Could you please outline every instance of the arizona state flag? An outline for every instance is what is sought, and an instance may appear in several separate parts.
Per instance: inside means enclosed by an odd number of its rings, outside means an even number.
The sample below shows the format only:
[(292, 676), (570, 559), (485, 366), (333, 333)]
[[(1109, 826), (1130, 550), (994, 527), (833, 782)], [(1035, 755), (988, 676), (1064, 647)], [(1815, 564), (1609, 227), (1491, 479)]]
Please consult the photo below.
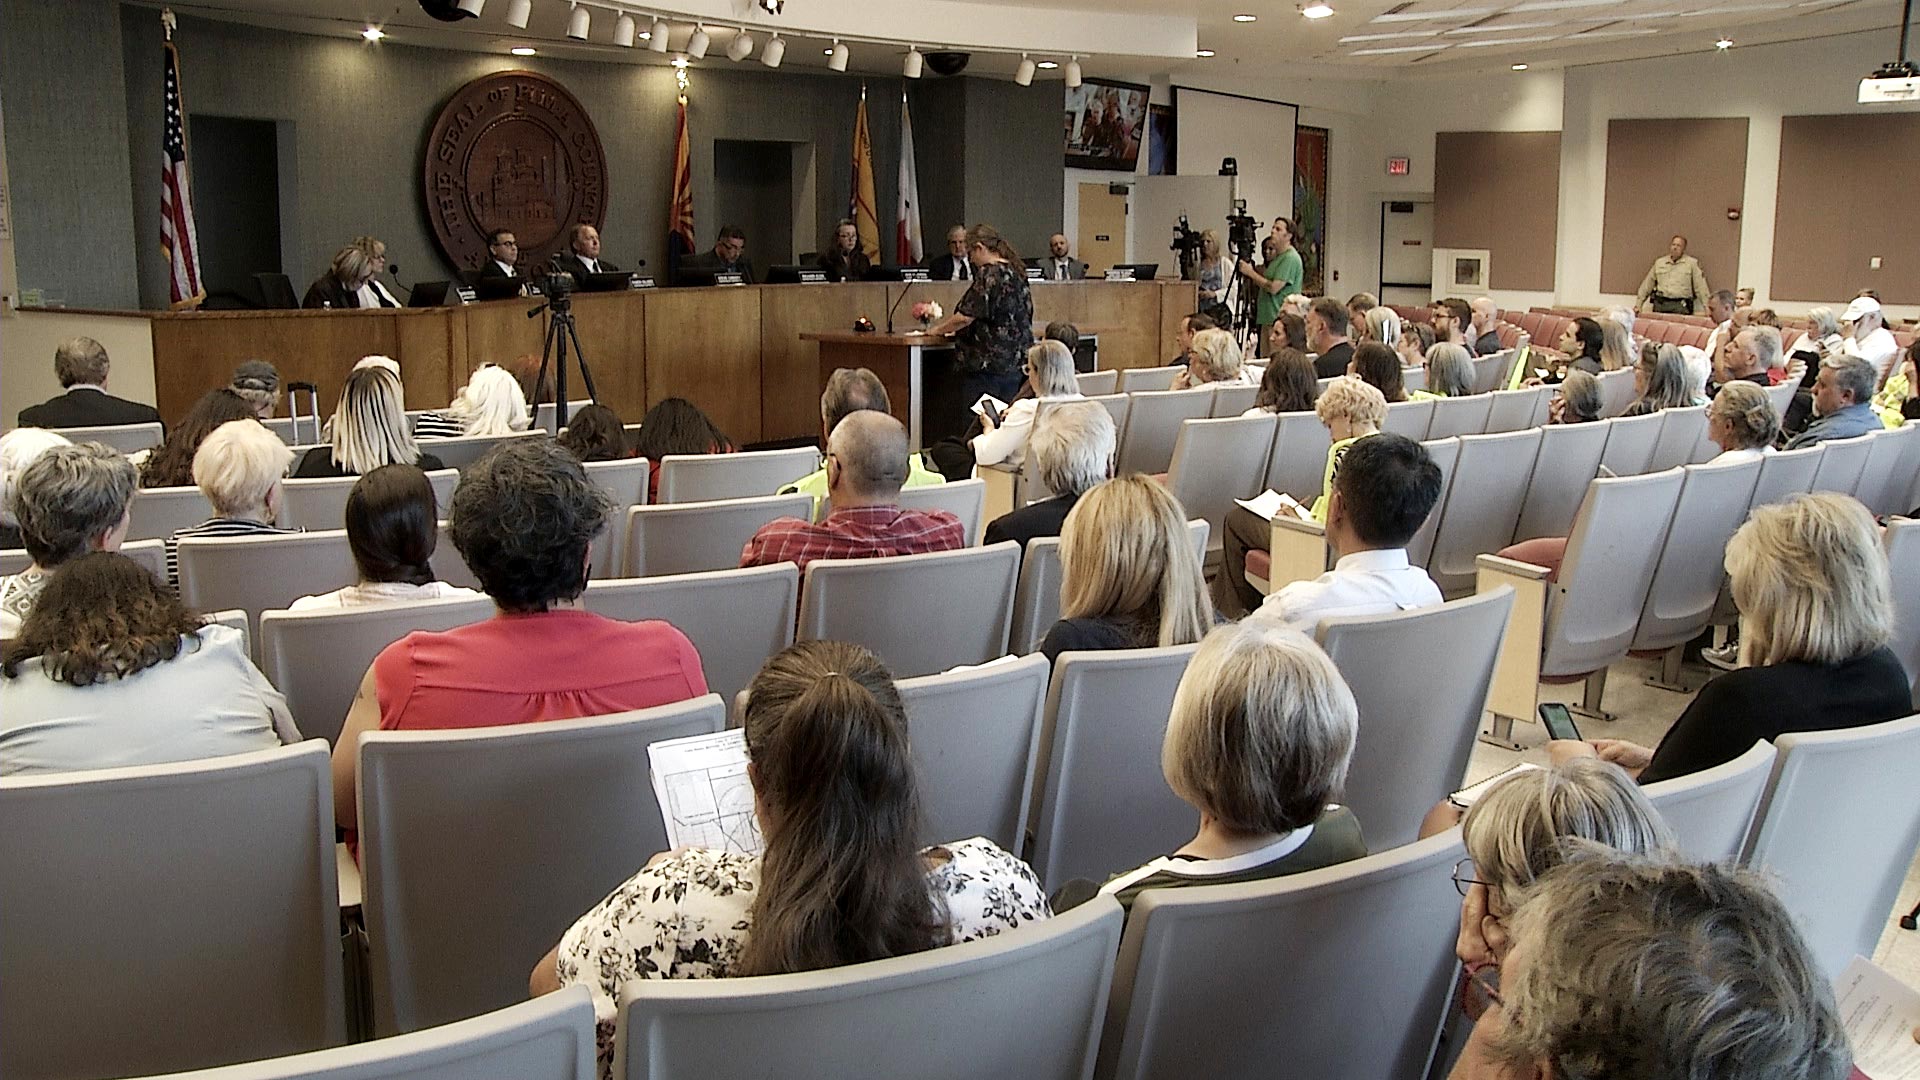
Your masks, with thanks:
[(880, 253), (875, 190), (871, 156), (871, 146), (864, 86), (858, 108), (853, 144), (852, 168), (853, 178), (849, 215), (856, 225), (861, 248), (871, 261), (878, 262)]
[(690, 158), (686, 98), (683, 94), (679, 99), (674, 154), (674, 167), (669, 214), (669, 233), (667, 244), (669, 269), (676, 267), (680, 260), (696, 251), (691, 183)]

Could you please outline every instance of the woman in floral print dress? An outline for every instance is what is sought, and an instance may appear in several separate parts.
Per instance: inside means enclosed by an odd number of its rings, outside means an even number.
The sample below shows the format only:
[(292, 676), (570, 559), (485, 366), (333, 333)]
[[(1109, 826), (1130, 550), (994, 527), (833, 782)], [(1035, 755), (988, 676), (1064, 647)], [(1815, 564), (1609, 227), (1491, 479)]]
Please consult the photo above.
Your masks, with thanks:
[(617, 1006), (623, 985), (636, 979), (725, 977), (810, 971), (896, 956), (989, 936), (1047, 917), (1051, 913), (1039, 882), (1026, 864), (982, 837), (918, 849), (919, 807), (905, 714), (890, 673), (874, 655), (857, 645), (810, 640), (790, 647), (770, 660), (751, 685), (744, 723), (755, 809), (766, 845), (759, 857), (701, 848), (661, 853), (576, 922), (532, 972), (530, 985), (536, 995), (580, 983), (593, 991), (602, 1073), (610, 1067)]

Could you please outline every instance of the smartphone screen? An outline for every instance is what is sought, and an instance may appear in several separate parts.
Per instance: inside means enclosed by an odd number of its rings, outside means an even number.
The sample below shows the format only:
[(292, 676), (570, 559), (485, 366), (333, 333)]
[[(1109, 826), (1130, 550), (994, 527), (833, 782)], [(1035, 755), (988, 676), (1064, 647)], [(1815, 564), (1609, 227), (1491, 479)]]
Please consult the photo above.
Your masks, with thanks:
[(1558, 740), (1578, 740), (1582, 738), (1573, 721), (1570, 710), (1566, 705), (1557, 703), (1543, 703), (1538, 706), (1539, 716), (1548, 733), (1550, 738)]
[(1003, 413), (990, 402), (983, 402), (982, 407), (986, 416), (997, 426), (1003, 422)]

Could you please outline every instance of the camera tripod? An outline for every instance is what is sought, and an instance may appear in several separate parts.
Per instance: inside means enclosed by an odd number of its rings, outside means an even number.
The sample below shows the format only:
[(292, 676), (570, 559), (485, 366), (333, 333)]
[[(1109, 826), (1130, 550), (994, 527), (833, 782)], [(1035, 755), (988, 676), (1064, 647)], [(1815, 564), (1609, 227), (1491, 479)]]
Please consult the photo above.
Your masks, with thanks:
[(572, 275), (557, 273), (547, 279), (547, 301), (526, 313), (529, 319), (537, 317), (544, 312), (549, 314), (549, 324), (546, 331), (539, 370), (534, 383), (537, 397), (539, 388), (545, 385), (550, 365), (554, 373), (555, 432), (568, 425), (567, 354), (569, 342), (590, 399), (597, 403), (597, 392), (584, 350), (579, 341), (571, 307)]

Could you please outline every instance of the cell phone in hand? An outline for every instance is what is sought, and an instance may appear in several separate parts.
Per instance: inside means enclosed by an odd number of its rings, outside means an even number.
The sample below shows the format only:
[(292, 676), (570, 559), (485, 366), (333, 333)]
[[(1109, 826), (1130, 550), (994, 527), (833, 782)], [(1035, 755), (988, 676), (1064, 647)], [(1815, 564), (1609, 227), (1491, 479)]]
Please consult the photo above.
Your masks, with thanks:
[(1580, 741), (1582, 737), (1574, 724), (1569, 706), (1559, 703), (1543, 703), (1538, 706), (1539, 716), (1551, 739)]
[(995, 426), (1001, 426), (1004, 414), (995, 405), (992, 401), (982, 401), (981, 405), (983, 413)]

